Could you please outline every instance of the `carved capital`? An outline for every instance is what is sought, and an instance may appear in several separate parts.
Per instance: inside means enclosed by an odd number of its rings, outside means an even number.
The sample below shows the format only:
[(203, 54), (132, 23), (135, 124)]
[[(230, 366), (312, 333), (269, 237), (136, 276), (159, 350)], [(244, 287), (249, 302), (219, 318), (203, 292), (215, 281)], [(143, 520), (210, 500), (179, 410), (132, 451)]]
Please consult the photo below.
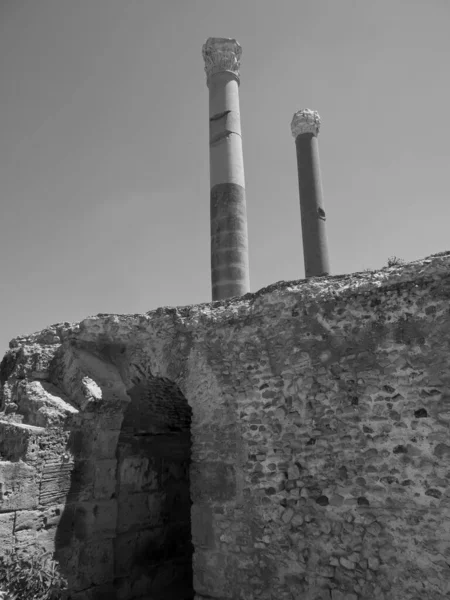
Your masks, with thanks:
[(315, 111), (308, 109), (301, 109), (295, 113), (291, 122), (291, 131), (294, 138), (301, 134), (306, 133), (312, 133), (317, 136), (319, 132), (320, 126), (320, 117), (317, 111)]
[(242, 49), (240, 45), (235, 39), (227, 38), (208, 38), (202, 48), (202, 55), (205, 62), (205, 70), (207, 77), (207, 82), (209, 82), (210, 77), (216, 73), (226, 71), (233, 73), (239, 82), (240, 78), (239, 67), (240, 69), (240, 58), (242, 53)]

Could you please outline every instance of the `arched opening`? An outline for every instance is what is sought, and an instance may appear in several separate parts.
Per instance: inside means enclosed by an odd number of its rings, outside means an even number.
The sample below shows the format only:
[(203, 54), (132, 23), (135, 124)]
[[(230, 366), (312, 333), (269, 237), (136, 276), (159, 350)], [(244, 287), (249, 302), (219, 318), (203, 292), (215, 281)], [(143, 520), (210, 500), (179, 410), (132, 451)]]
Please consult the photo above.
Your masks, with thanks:
[(118, 597), (122, 600), (133, 600), (150, 597), (154, 600), (191, 600), (194, 596), (192, 581), (191, 503), (189, 484), (189, 476), (191, 445), (191, 408), (177, 386), (168, 379), (148, 376), (127, 391), (131, 400), (125, 411), (117, 446), (117, 470), (115, 495), (117, 502), (117, 526), (114, 544), (114, 582)]

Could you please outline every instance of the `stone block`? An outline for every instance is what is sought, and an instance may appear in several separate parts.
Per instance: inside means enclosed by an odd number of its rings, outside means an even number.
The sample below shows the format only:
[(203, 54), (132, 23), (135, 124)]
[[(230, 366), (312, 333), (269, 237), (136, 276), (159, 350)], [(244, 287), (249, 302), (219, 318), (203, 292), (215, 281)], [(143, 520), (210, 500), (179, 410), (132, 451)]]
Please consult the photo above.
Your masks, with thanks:
[(52, 555), (55, 549), (56, 527), (53, 528), (36, 530), (32, 529), (26, 529), (18, 531), (15, 535), (16, 546), (21, 549), (33, 553), (37, 552), (42, 553), (51, 553)]
[(117, 501), (114, 499), (105, 501), (95, 501), (79, 503), (74, 507), (74, 533), (77, 539), (82, 540), (93, 539), (98, 540), (115, 538), (117, 519)]
[(36, 469), (20, 461), (21, 462), (0, 462), (0, 511), (4, 511), (28, 509), (33, 509), (38, 506), (39, 496), (39, 474)]
[(211, 552), (209, 549), (205, 550), (196, 550), (193, 556), (193, 574), (194, 588), (200, 596), (223, 598), (232, 598), (232, 589), (227, 574), (228, 570), (227, 565), (227, 556), (217, 552)]
[(118, 499), (117, 533), (122, 533), (145, 529), (157, 526), (162, 523), (162, 508), (164, 504), (164, 497), (160, 494), (149, 494), (145, 493), (137, 494), (125, 494), (120, 495)]
[(75, 456), (79, 459), (91, 460), (94, 459), (116, 459), (117, 444), (120, 434), (120, 430), (102, 430), (97, 422), (93, 420), (83, 424), (83, 427), (73, 432), (71, 443), (71, 448)]
[(78, 584), (78, 589), (82, 589), (94, 585), (99, 585), (114, 581), (114, 560), (113, 541), (109, 539), (96, 542), (92, 541), (81, 545), (80, 550), (78, 566), (79, 579)]
[(116, 560), (115, 561), (115, 578), (129, 577), (135, 561), (135, 555), (137, 550), (140, 532), (133, 532), (131, 533), (124, 533), (117, 535), (114, 543), (115, 547)]
[[(97, 463), (97, 461), (82, 459), (84, 460), (77, 460), (72, 468), (70, 487), (67, 497), (67, 502), (87, 501), (91, 499), (95, 496), (95, 484), (96, 470), (101, 467)], [(111, 478), (112, 484), (115, 488), (115, 481), (114, 476)], [(101, 466), (102, 461), (98, 461)], [(111, 494), (106, 497), (110, 498)]]
[(16, 514), (14, 533), (17, 533), (23, 530), (27, 530), (38, 531), (44, 528), (50, 528), (58, 526), (65, 507), (65, 505), (61, 504), (47, 509), (18, 511)]
[(211, 462), (205, 461), (201, 463), (194, 463), (191, 467), (191, 494), (193, 502), (212, 501), (228, 501), (233, 499), (236, 494), (236, 477), (235, 466), (231, 464), (222, 462)]
[(121, 490), (127, 490), (130, 492), (147, 491), (156, 490), (158, 486), (158, 473), (149, 461), (147, 457), (141, 456), (129, 456), (122, 459), (119, 464), (118, 479)]
[(14, 545), (14, 536), (13, 534), (15, 518), (15, 512), (10, 512), (8, 513), (0, 513), (0, 551), (3, 552), (8, 549), (12, 549)]
[(117, 459), (103, 459), (95, 462), (94, 483), (93, 494), (96, 499), (106, 498), (110, 499), (115, 492), (116, 486), (116, 479)]
[(12, 423), (4, 421), (0, 421), (0, 456), (5, 460), (15, 462), (22, 460), (28, 463), (32, 463), (38, 460), (39, 454), (39, 440), (46, 433), (44, 428), (18, 423)]
[(207, 548), (214, 549), (216, 545), (213, 523), (213, 515), (211, 507), (208, 505), (195, 503), (191, 508), (191, 516), (192, 538), (193, 543), (196, 548)]
[(74, 467), (72, 460), (64, 460), (59, 457), (55, 457), (46, 461), (43, 466), (39, 497), (39, 503), (42, 505), (57, 504), (65, 501), (70, 491), (72, 483), (72, 474)]

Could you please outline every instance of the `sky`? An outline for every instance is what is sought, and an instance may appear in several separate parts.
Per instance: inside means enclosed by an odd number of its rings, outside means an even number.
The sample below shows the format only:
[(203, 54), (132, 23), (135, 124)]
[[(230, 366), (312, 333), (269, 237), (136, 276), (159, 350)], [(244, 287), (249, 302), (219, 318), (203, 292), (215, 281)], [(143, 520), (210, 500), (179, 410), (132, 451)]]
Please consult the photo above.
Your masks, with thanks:
[(141, 313), (157, 308), (210, 301), (208, 98), (201, 48), (208, 36), (235, 37), (242, 46), (240, 99), (248, 215), (251, 292), (280, 280), (304, 278), (295, 145), (289, 129), (293, 113), (302, 108), (316, 109), (322, 118), (319, 145), (332, 274), (339, 274), (383, 267), (392, 255), (411, 261), (449, 248), (450, 180), (448, 175), (450, 119), (449, 35), (450, 3), (446, 0), (115, 0), (0, 0), (0, 356), (11, 338), (62, 321), (74, 322), (98, 313)]

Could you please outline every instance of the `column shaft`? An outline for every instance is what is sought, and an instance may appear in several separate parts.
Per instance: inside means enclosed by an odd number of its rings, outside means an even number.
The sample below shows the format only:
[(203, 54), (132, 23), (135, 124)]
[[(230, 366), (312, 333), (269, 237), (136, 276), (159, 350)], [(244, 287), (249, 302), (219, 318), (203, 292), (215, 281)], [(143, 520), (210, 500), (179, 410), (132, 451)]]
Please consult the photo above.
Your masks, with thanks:
[(304, 133), (297, 136), (295, 142), (296, 146), (300, 203), (305, 273), (306, 277), (326, 275), (330, 273), (330, 269), (326, 231), (322, 184), (320, 170), (318, 139), (313, 133)]
[(219, 73), (213, 76), (209, 86), (210, 92), (210, 176), (211, 266), (212, 294), (213, 300), (242, 295), (249, 291), (248, 243), (245, 186), (239, 107), (238, 84), (235, 78), (227, 73)]

